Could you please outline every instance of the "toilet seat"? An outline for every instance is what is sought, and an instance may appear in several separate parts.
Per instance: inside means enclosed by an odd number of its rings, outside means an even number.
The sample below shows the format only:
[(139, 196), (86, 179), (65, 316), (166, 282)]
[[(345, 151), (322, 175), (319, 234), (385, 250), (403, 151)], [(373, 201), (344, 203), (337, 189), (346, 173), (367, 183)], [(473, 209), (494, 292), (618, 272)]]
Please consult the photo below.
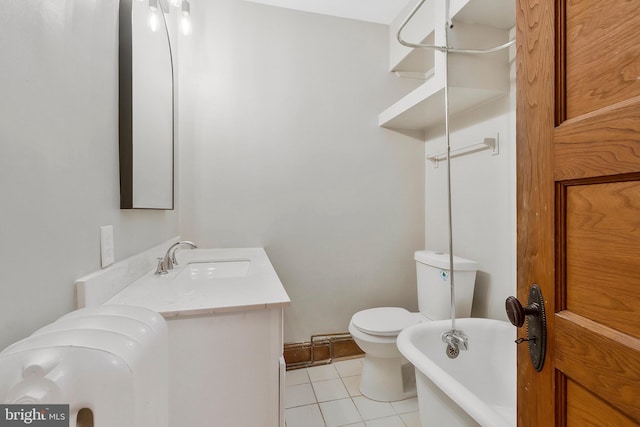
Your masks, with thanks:
[(351, 322), (355, 328), (366, 334), (389, 337), (398, 335), (404, 329), (414, 324), (419, 323), (420, 319), (417, 315), (403, 308), (397, 307), (379, 307), (361, 311), (354, 314)]

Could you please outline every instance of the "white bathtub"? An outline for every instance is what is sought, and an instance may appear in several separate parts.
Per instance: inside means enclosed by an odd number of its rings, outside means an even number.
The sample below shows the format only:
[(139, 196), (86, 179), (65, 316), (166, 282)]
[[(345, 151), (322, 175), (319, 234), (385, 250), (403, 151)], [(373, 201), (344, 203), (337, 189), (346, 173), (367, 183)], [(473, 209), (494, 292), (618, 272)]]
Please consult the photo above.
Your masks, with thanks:
[(402, 331), (398, 337), (397, 344), (400, 351), (416, 368), (416, 376), (421, 423), (423, 427), (439, 426), (456, 427), (461, 426), (512, 427), (516, 425), (516, 329), (509, 323), (492, 319), (469, 318), (456, 320), (456, 329), (463, 331), (469, 338), (469, 349), (461, 352), (456, 359), (449, 359), (445, 353), (446, 345), (441, 339), (441, 334), (451, 329), (451, 320), (427, 322), (412, 326)]

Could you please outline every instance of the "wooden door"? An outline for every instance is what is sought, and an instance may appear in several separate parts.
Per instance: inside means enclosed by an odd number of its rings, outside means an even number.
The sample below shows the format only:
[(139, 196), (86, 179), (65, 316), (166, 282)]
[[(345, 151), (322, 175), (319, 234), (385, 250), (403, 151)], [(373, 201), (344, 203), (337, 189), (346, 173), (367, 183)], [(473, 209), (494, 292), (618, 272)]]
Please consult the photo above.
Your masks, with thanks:
[(640, 426), (640, 0), (517, 0), (517, 108), (518, 298), (525, 302), (531, 283), (539, 283), (546, 303), (548, 330), (548, 353), (542, 372), (536, 372), (531, 366), (525, 344), (518, 346), (518, 426)]

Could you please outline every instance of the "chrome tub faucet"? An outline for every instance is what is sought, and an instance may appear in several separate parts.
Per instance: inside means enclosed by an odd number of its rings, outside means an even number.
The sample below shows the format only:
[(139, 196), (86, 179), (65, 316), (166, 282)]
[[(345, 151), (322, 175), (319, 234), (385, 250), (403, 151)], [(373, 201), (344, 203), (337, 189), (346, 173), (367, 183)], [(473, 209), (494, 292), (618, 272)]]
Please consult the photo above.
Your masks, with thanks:
[(453, 329), (443, 333), (441, 337), (443, 342), (447, 344), (446, 353), (448, 357), (452, 359), (456, 358), (459, 354), (460, 350), (468, 350), (468, 338), (465, 333), (459, 330)]

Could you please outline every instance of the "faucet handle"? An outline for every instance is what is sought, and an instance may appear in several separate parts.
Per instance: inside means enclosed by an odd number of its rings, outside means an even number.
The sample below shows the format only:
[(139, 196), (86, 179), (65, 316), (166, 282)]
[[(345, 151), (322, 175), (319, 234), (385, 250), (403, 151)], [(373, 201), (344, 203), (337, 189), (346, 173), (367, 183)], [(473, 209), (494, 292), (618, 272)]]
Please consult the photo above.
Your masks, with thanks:
[(164, 275), (168, 274), (168, 272), (165, 265), (164, 259), (163, 257), (159, 257), (157, 258), (158, 262), (157, 268), (155, 272), (155, 275)]

